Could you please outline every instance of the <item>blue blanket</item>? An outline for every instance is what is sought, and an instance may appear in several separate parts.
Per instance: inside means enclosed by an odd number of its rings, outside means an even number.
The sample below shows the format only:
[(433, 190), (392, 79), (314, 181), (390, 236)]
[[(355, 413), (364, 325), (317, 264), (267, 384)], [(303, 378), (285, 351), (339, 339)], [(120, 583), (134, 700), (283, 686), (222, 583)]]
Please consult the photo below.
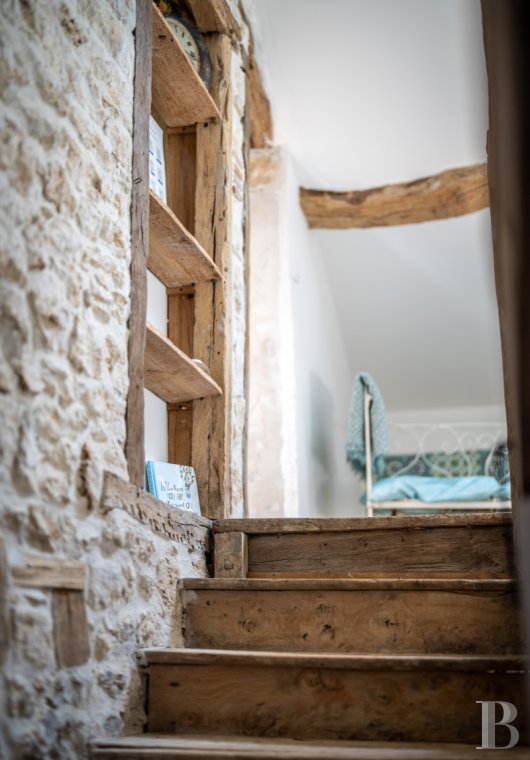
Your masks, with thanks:
[(354, 381), (349, 420), (348, 433), (346, 445), (346, 456), (353, 469), (363, 475), (366, 463), (364, 416), (364, 393), (365, 387), (373, 398), (371, 409), (372, 449), (373, 469), (376, 475), (382, 475), (384, 470), (387, 447), (387, 430), (385, 404), (379, 388), (369, 373), (357, 373)]
[(446, 478), (415, 476), (404, 475), (381, 479), (372, 486), (372, 502), (379, 502), (397, 501), (403, 499), (417, 499), (423, 502), (432, 504), (444, 502), (467, 502), (486, 501), (490, 499), (510, 500), (510, 483), (500, 484), (495, 478), (486, 476), (475, 476), (451, 478)]

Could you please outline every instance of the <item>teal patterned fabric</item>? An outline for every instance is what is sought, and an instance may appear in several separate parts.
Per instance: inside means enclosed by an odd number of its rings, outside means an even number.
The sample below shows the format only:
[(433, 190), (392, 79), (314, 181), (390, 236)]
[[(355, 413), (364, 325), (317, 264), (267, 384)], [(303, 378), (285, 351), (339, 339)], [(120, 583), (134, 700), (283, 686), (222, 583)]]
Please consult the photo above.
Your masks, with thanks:
[(366, 462), (364, 418), (364, 392), (366, 388), (373, 398), (371, 409), (372, 449), (373, 468), (376, 475), (384, 477), (385, 459), (387, 451), (387, 428), (385, 404), (379, 388), (369, 373), (362, 372), (357, 374), (354, 381), (350, 411), (348, 433), (346, 447), (346, 457), (355, 472), (363, 475)]
[(501, 484), (509, 479), (508, 447), (504, 442), (494, 448), (493, 452), (489, 449), (479, 449), (448, 452), (437, 451), (427, 452), (418, 458), (413, 454), (389, 454), (385, 457), (382, 477), (391, 477), (397, 474), (403, 474), (430, 477), (457, 477), (480, 476), (488, 475), (493, 477)]

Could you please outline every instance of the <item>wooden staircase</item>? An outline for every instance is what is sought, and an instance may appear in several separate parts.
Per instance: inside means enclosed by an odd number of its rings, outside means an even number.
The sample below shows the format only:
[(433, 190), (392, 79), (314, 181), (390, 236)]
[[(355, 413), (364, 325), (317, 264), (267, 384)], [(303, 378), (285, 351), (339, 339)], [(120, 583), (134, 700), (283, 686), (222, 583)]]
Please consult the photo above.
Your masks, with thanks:
[[(513, 580), (511, 522), (506, 514), (379, 518), (350, 520), (225, 520), (214, 524), (217, 574), (241, 576), (182, 581), (185, 649), (149, 649), (143, 653), (149, 669), (147, 733), (142, 736), (100, 741), (91, 755), (99, 760), (114, 758), (319, 758), (361, 760), (462, 760), (476, 756), (481, 740), (481, 712), (477, 700), (511, 701), (518, 709), (519, 745), (511, 750), (510, 758), (528, 758), (529, 727), (524, 706), (524, 670), (516, 588)], [(497, 742), (504, 745), (509, 740), (507, 728), (498, 728)], [(506, 757), (501, 750), (488, 750), (488, 758)]]

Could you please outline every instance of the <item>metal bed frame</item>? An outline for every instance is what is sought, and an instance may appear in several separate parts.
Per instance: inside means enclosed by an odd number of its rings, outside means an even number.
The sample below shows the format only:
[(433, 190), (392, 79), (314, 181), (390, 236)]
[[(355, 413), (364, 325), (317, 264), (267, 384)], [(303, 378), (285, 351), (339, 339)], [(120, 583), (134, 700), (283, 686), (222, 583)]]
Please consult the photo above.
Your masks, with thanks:
[[(397, 476), (406, 474), (421, 460), (427, 463), (429, 454), (426, 445), (428, 437), (435, 431), (440, 435), (448, 436), (447, 453), (458, 452), (466, 459), (466, 450), (477, 448), (489, 450), (484, 469), (484, 475), (489, 472), (497, 446), (505, 439), (506, 432), (503, 424), (493, 423), (401, 423), (389, 426), (394, 430), (405, 432), (414, 438), (415, 453), (412, 460), (400, 470), (392, 474)], [(466, 511), (507, 510), (511, 509), (511, 501), (496, 499), (472, 502), (449, 502), (427, 503), (420, 500), (410, 499), (382, 502), (372, 501), (373, 471), (372, 438), (370, 409), (373, 398), (365, 388), (364, 397), (364, 419), (366, 463), (365, 467), (366, 489), (366, 508), (368, 517), (372, 517), (377, 510), (392, 510), (393, 515), (399, 510), (427, 510), (442, 512), (451, 510)], [(438, 467), (438, 476), (451, 476), (450, 472)], [(469, 467), (469, 475), (473, 474), (471, 470), (471, 462), (468, 457)]]

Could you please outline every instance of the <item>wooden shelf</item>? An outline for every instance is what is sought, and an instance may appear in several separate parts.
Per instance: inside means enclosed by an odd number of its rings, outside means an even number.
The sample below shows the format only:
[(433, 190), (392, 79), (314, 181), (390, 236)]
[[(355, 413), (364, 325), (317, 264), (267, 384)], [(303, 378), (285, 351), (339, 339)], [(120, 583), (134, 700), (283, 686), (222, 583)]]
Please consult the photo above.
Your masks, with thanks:
[(222, 390), (209, 374), (199, 367), (183, 352), (158, 330), (148, 323), (146, 333), (145, 359), (144, 366), (144, 386), (167, 403), (178, 403), (222, 394)]
[(189, 233), (169, 207), (164, 203), (150, 189), (149, 245), (148, 268), (156, 277), (168, 287), (179, 287), (202, 281), (221, 279), (221, 272), (210, 257), (194, 237)]
[(158, 113), (168, 127), (177, 127), (221, 119), (221, 115), (207, 89), (159, 10), (153, 3), (152, 7), (153, 21), (152, 99), (153, 109)]

